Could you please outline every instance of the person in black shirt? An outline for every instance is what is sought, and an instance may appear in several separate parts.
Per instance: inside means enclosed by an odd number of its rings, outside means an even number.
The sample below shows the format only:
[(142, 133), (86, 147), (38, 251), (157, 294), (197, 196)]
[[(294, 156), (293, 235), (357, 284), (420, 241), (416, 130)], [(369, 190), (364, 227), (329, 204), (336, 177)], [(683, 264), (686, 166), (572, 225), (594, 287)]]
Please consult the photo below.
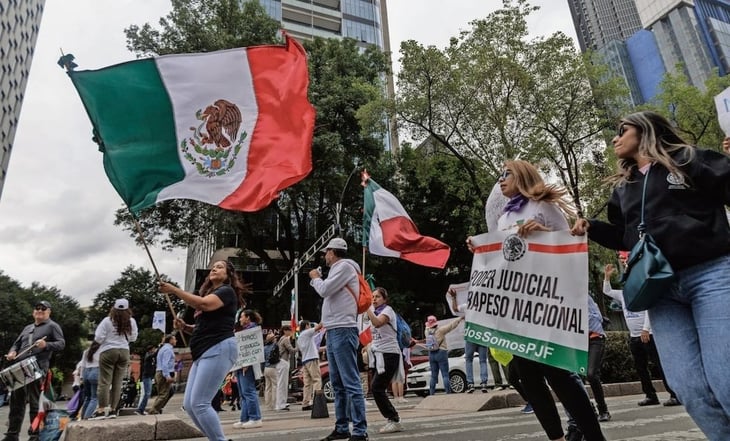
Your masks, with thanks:
[(184, 409), (193, 422), (205, 435), (209, 440), (220, 440), (225, 439), (219, 418), (211, 403), (225, 376), (231, 370), (238, 356), (236, 340), (234, 336), (234, 322), (237, 309), (244, 306), (243, 295), (248, 289), (238, 278), (231, 263), (226, 261), (216, 261), (213, 265), (207, 280), (200, 289), (201, 296), (189, 293), (167, 282), (160, 282), (160, 292), (173, 294), (195, 309), (195, 325), (189, 325), (180, 319), (175, 318), (175, 328), (181, 330), (192, 330), (190, 348), (193, 362), (188, 376), (184, 399)]
[(141, 379), (143, 387), (143, 395), (140, 400), (139, 405), (135, 413), (139, 415), (146, 415), (146, 408), (151, 392), (152, 381), (156, 372), (156, 347), (152, 345), (149, 345), (144, 357), (141, 375)]

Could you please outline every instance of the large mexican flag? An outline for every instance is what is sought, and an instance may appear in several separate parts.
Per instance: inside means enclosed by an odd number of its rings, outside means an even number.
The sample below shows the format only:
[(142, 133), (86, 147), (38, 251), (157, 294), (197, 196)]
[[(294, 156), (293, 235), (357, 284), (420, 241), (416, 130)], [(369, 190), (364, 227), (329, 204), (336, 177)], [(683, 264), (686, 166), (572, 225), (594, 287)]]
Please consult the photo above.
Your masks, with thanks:
[(104, 156), (104, 166), (111, 183), (131, 210), (137, 212), (160, 201), (178, 198), (194, 199), (232, 210), (255, 211), (264, 208), (277, 196), (279, 191), (303, 179), (311, 170), (311, 146), (315, 113), (307, 98), (309, 78), (305, 51), (298, 42), (286, 36), (286, 44), (241, 48), (207, 53), (172, 55), (133, 61), (96, 70), (68, 72), (93, 124), (95, 138)]

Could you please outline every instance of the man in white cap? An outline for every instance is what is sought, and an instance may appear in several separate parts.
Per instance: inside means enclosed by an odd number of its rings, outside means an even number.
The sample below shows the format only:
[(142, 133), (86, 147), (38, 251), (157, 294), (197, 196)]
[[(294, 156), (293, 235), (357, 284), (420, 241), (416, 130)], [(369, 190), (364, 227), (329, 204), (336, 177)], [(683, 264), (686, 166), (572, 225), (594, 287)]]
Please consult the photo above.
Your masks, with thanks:
[[(325, 250), (325, 262), (330, 269), (327, 279), (323, 279), (319, 270), (315, 269), (309, 273), (311, 279), (310, 284), (323, 299), (321, 323), (326, 329), (326, 346), (330, 377), (335, 397), (335, 413), (336, 419), (335, 428), (331, 434), (321, 440), (325, 441), (348, 439), (354, 441), (368, 441), (367, 424), (365, 412), (365, 402), (357, 364), (357, 351), (359, 340), (359, 334), (357, 324), (357, 304), (354, 294), (359, 292), (358, 274), (361, 268), (355, 261), (346, 258), (347, 244), (343, 238), (335, 238), (330, 241)], [(350, 435), (349, 421), (352, 421), (352, 435)]]
[[(40, 388), (50, 366), (50, 360), (53, 353), (65, 349), (65, 338), (59, 325), (54, 321), (50, 319), (51, 311), (51, 305), (48, 301), (40, 300), (34, 306), (33, 313), (34, 323), (26, 326), (17, 338), (5, 356), (8, 361), (18, 362), (34, 356), (41, 371), (38, 379), (12, 391), (8, 419), (8, 429), (2, 441), (18, 441), (27, 402), (29, 406), (29, 415), (31, 424), (35, 418), (39, 409)], [(29, 427), (30, 441), (38, 440), (38, 432), (33, 433)]]

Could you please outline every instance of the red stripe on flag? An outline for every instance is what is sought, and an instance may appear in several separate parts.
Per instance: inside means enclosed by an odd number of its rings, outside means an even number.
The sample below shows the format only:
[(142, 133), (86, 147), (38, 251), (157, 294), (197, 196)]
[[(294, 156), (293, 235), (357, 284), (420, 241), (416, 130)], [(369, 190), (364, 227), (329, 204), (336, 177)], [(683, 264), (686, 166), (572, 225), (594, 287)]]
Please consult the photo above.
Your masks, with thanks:
[(381, 220), (380, 225), (383, 237), (383, 243), (386, 248), (402, 253), (400, 258), (423, 266), (440, 268), (444, 268), (448, 259), (450, 254), (450, 250), (449, 246), (431, 237), (421, 235), (415, 225), (409, 218), (402, 216), (398, 216), (385, 220)]
[(474, 254), (484, 253), (488, 252), (497, 251), (502, 249), (502, 243), (500, 242), (496, 242), (498, 243), (494, 243), (482, 245), (474, 248)]
[(241, 211), (255, 211), (265, 208), (277, 197), (279, 192), (303, 179), (312, 170), (311, 151), (315, 112), (307, 97), (309, 79), (306, 54), (302, 46), (295, 40), (287, 36), (287, 46), (260, 46), (248, 48), (247, 52), (259, 114), (251, 139), (247, 165), (247, 174), (242, 184), (219, 204), (223, 208)]
[(359, 334), (359, 339), (360, 343), (364, 346), (367, 346), (372, 340), (372, 334), (370, 326), (368, 326), (364, 331)]
[(529, 243), (528, 248), (529, 251), (536, 252), (556, 254), (564, 254), (582, 252), (588, 252), (588, 243), (583, 243), (560, 245), (549, 245), (533, 243)]

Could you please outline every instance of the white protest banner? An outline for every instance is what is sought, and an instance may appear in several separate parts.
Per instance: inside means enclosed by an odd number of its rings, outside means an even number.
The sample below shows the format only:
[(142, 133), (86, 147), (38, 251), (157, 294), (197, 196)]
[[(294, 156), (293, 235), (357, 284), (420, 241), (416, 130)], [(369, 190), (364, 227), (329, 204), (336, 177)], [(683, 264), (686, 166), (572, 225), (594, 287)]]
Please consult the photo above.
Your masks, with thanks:
[(726, 136), (730, 136), (730, 87), (728, 87), (719, 94), (714, 98), (717, 111), (719, 124)]
[(451, 313), (456, 316), (464, 316), (466, 312), (459, 310), (461, 311), (454, 311), (452, 301), (452, 296), (447, 292), (453, 288), (456, 292), (456, 304), (461, 305), (467, 302), (467, 297), (469, 285), (469, 282), (466, 282), (458, 284), (450, 284), (445, 297), (446, 302), (449, 306)]
[(158, 329), (164, 333), (166, 332), (166, 311), (154, 311), (152, 326), (153, 329)]
[(238, 351), (238, 358), (231, 371), (243, 368), (242, 367), (264, 362), (263, 335), (260, 327), (253, 327), (235, 333), (236, 340)]
[(483, 234), (471, 238), (475, 248), (466, 313), (466, 339), (474, 343), (510, 352), (517, 356), (583, 374), (587, 373), (588, 323), (587, 306), (588, 272), (587, 240), (585, 236), (573, 237), (568, 231), (531, 233), (525, 240), (512, 232), (505, 231)]

